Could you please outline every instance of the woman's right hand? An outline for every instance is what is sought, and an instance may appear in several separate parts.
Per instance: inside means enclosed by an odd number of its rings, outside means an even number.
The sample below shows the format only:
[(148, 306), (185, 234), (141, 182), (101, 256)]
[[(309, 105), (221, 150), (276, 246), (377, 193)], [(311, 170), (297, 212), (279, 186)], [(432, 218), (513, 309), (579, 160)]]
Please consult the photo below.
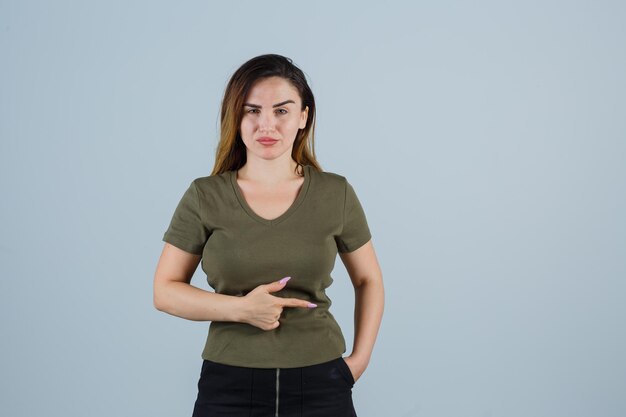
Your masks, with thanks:
[(284, 307), (295, 307), (314, 308), (318, 306), (305, 300), (294, 298), (290, 298), (278, 297), (271, 294), (284, 288), (290, 276), (277, 281), (267, 284), (260, 285), (243, 297), (242, 319), (241, 321), (249, 324), (264, 330), (271, 330), (276, 328), (280, 325), (279, 320)]

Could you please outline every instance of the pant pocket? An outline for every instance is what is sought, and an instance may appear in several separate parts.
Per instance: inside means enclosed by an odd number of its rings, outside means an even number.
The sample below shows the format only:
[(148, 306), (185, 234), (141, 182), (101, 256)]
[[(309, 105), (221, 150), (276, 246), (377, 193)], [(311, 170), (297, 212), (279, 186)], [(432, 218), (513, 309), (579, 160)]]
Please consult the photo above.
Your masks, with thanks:
[(348, 383), (351, 387), (354, 386), (355, 382), (354, 378), (350, 369), (348, 365), (345, 361), (343, 357), (341, 357), (337, 359), (338, 368)]

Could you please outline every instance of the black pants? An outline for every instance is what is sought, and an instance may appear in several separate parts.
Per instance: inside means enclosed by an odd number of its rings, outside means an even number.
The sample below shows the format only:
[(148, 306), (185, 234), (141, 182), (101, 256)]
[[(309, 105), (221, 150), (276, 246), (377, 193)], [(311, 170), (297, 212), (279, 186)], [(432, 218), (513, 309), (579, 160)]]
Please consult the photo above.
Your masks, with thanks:
[(354, 380), (350, 370), (343, 358), (339, 358), (327, 362), (310, 366), (294, 368), (255, 368), (232, 366), (204, 360), (198, 385), (198, 394), (195, 404), (192, 417), (353, 417), (357, 417), (352, 400), (352, 391)]

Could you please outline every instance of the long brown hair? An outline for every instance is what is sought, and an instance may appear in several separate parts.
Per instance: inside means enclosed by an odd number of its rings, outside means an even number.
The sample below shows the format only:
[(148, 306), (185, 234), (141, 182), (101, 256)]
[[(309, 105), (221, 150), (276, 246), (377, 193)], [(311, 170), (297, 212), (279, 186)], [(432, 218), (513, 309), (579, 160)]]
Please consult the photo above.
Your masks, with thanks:
[(216, 152), (215, 163), (211, 175), (217, 175), (230, 170), (236, 170), (246, 164), (246, 147), (240, 135), (239, 130), (243, 116), (243, 105), (248, 94), (255, 82), (263, 78), (278, 76), (283, 78), (289, 82), (297, 89), (302, 103), (301, 112), (308, 106), (308, 115), (305, 127), (298, 131), (293, 145), (292, 158), (297, 162), (296, 171), (303, 165), (309, 165), (321, 172), (322, 170), (315, 157), (314, 144), (315, 116), (315, 103), (314, 96), (307, 82), (304, 74), (298, 67), (293, 64), (291, 59), (277, 54), (265, 54), (250, 59), (237, 69), (227, 84), (221, 106), (221, 124), (220, 139)]

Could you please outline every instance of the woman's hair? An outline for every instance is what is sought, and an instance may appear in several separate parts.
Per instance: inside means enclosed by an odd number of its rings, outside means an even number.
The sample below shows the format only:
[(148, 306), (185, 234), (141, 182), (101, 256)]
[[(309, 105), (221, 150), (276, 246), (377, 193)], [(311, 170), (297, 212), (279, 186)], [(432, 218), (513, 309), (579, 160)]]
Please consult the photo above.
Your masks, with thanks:
[(292, 157), (297, 163), (296, 171), (303, 165), (310, 165), (321, 172), (321, 168), (315, 157), (314, 146), (315, 102), (313, 94), (302, 71), (292, 63), (292, 59), (276, 54), (265, 54), (250, 59), (235, 71), (227, 85), (222, 102), (221, 111), (221, 124), (220, 139), (216, 152), (215, 164), (211, 175), (217, 175), (229, 170), (237, 170), (246, 163), (246, 148), (239, 131), (243, 115), (244, 102), (254, 84), (261, 79), (276, 76), (281, 77), (290, 83), (298, 92), (302, 103), (301, 112), (308, 106), (308, 114), (306, 125), (303, 129), (299, 129), (293, 144)]

